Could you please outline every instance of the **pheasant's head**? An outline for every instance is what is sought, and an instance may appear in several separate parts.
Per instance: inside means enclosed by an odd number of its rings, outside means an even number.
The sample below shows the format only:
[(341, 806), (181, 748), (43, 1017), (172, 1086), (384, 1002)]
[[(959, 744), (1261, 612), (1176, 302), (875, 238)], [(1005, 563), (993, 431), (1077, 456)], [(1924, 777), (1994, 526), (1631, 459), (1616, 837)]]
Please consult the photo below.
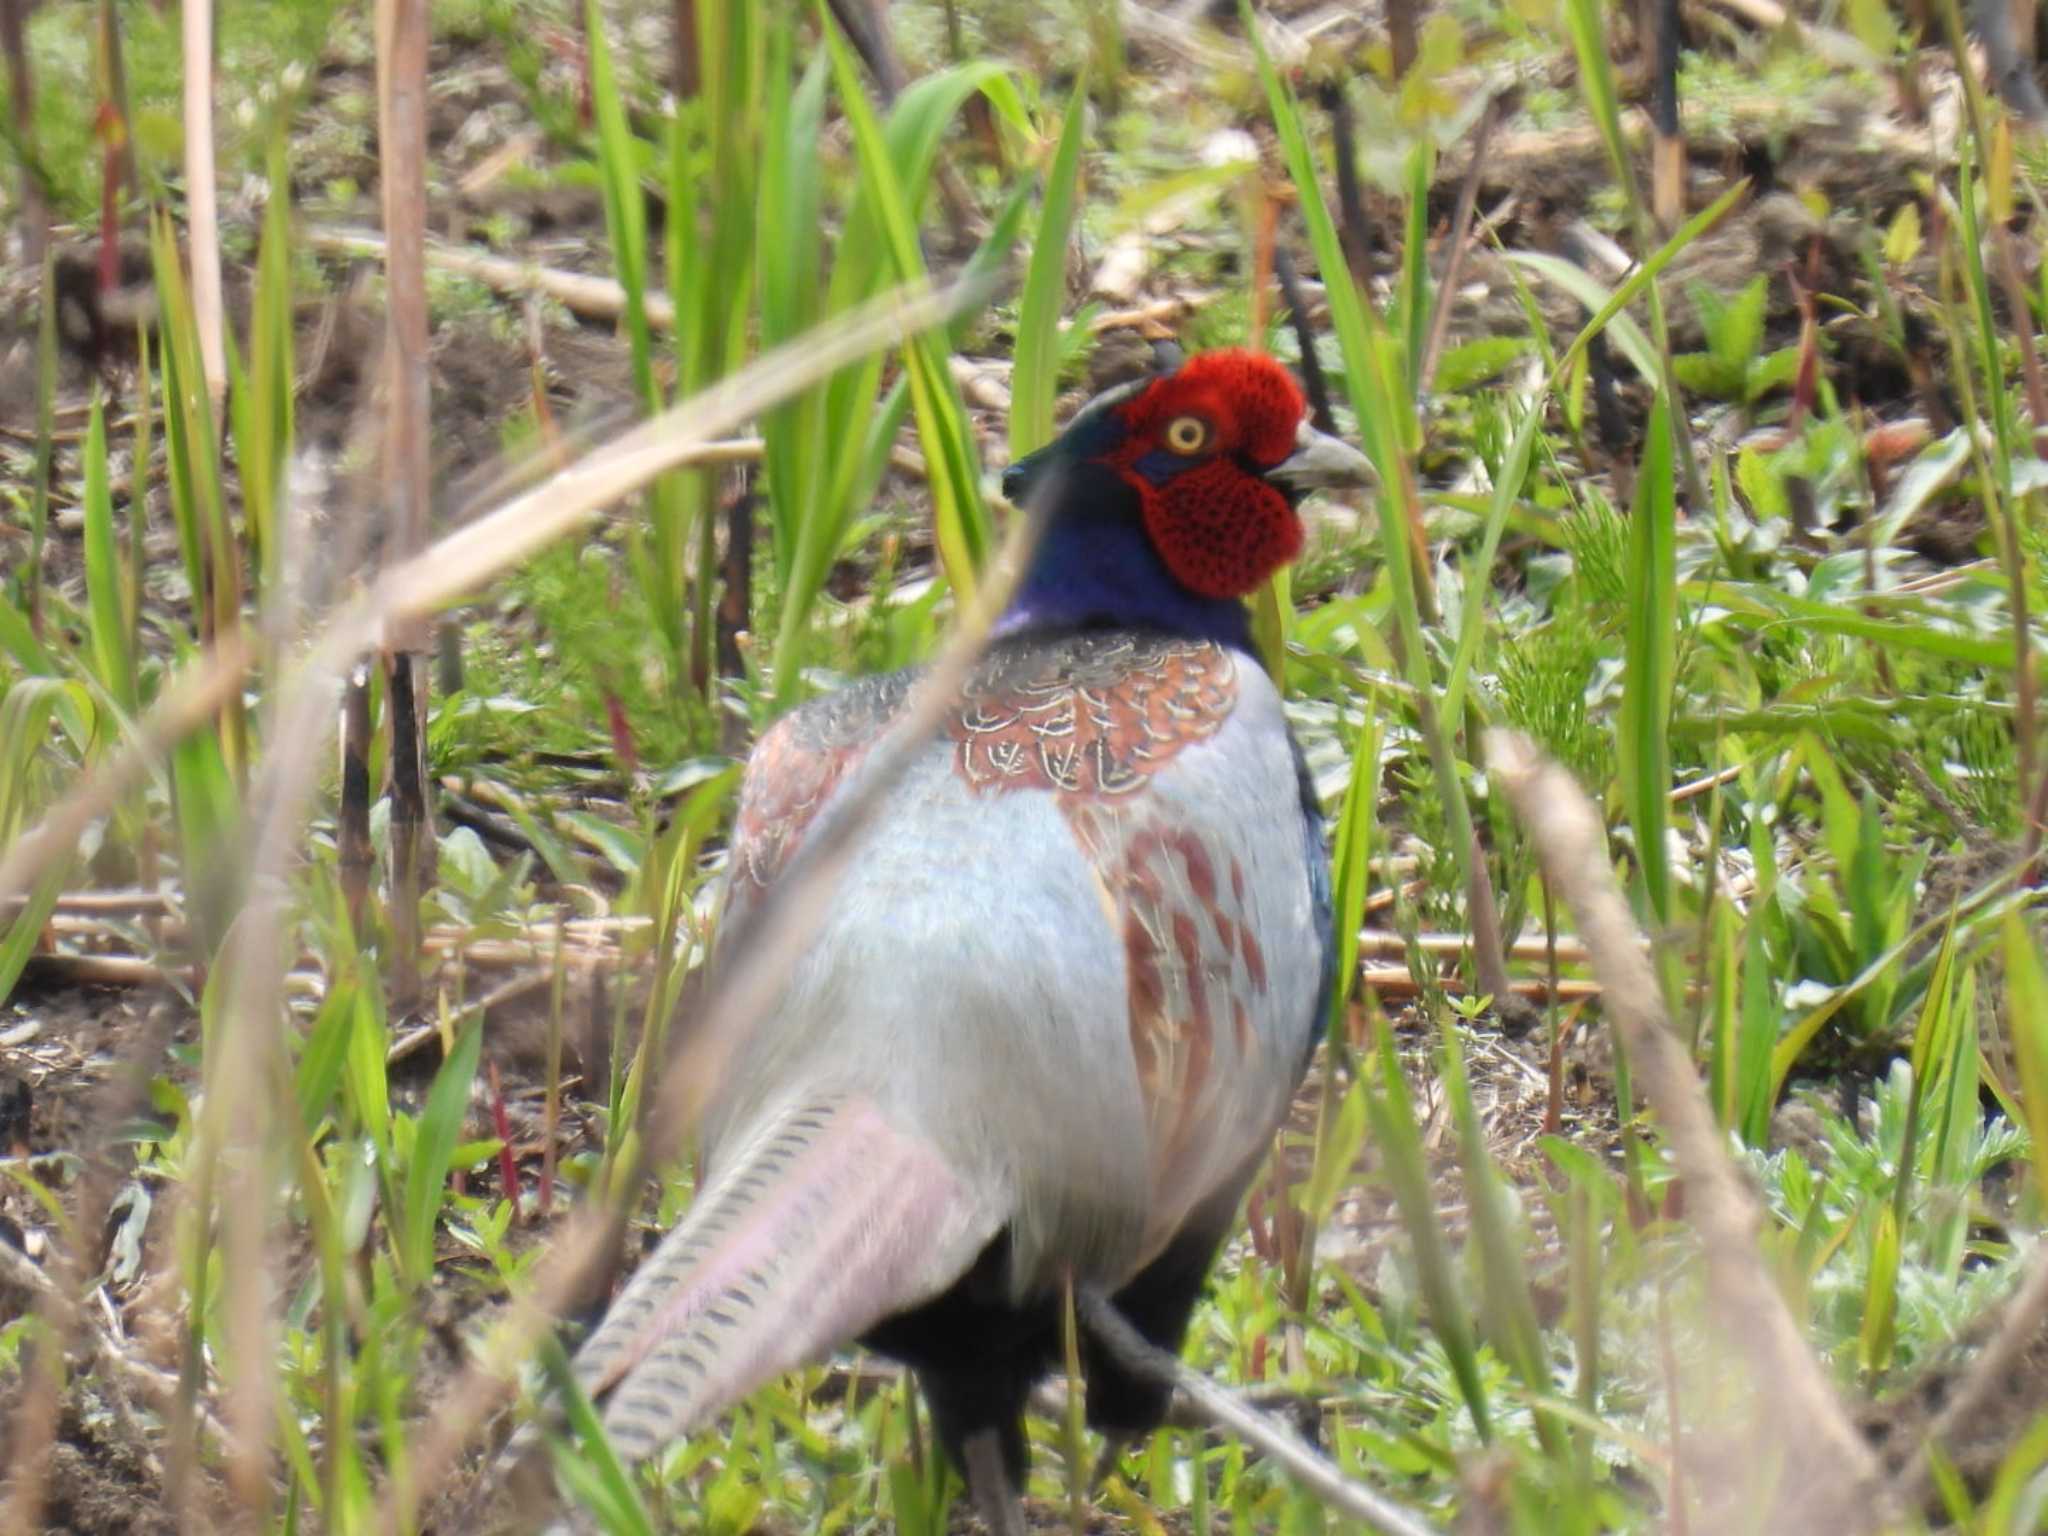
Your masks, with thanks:
[(1014, 607), (1016, 622), (1145, 624), (1235, 640), (1244, 625), (1239, 600), (1299, 552), (1303, 535), (1296, 505), (1311, 490), (1365, 484), (1371, 469), (1363, 454), (1308, 425), (1302, 391), (1284, 367), (1263, 354), (1234, 350), (1197, 355), (1173, 370), (1109, 391), (1083, 409), (1052, 444), (1012, 465), (1003, 478), (1005, 494), (1044, 519), (1040, 551)]

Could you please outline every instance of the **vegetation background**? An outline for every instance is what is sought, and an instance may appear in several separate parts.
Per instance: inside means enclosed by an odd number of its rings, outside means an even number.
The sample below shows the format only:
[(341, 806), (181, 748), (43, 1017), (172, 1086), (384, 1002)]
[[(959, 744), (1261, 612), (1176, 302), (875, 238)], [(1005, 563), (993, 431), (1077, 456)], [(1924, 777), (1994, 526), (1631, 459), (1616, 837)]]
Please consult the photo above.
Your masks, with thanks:
[[(1035, 1521), (1138, 1533), (1357, 1529), (1346, 1490), (1377, 1489), (1396, 1530), (2041, 1530), (2048, 1505), (2048, 1267), (2039, 1256), (2048, 1041), (2041, 879), (2046, 266), (2031, 11), (1880, 0), (1200, 4), (1193, 1), (251, 0), (0, 0), (7, 143), (0, 332), (0, 1529), (470, 1530), (479, 1470), (550, 1314), (585, 1311), (690, 1193), (687, 1123), (744, 1003), (697, 983), (739, 760), (765, 721), (845, 675), (923, 660), (1001, 578), (994, 472), (1166, 341), (1273, 350), (1380, 470), (1375, 498), (1316, 508), (1306, 557), (1257, 602), (1259, 632), (1331, 814), (1344, 972), (1326, 1044), (1191, 1333), (1188, 1363), (1321, 1446), (1323, 1479), (1187, 1410), (1101, 1484), (1057, 1383), (1039, 1420)], [(969, 1521), (896, 1372), (851, 1356), (793, 1377), (630, 1477), (583, 1416), (556, 1452), (560, 1480), (606, 1530), (944, 1532)]]

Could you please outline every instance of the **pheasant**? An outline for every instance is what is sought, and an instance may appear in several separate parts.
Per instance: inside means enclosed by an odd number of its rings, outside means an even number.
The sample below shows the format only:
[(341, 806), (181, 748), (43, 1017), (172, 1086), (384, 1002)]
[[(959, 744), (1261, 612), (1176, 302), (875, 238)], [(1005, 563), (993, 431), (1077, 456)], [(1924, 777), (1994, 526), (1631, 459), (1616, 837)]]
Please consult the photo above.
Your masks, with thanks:
[[(792, 965), (778, 1005), (735, 1053), (703, 1132), (705, 1183), (693, 1208), (634, 1275), (573, 1363), (620, 1454), (637, 1460), (776, 1375), (856, 1338), (914, 1369), (939, 1438), (992, 1531), (1022, 1533), (1026, 1395), (1058, 1358), (1065, 1280), (1106, 1293), (1148, 1340), (1177, 1351), (1207, 1271), (1307, 1062), (1331, 983), (1330, 904), (1318, 809), (1274, 687), (1252, 656), (1245, 596), (1300, 550), (1299, 500), (1312, 489), (1364, 483), (1364, 455), (1307, 425), (1301, 391), (1282, 365), (1255, 353), (1222, 350), (1099, 396), (1051, 444), (1008, 468), (1004, 491), (1040, 523), (1035, 552), (991, 643), (935, 737), (886, 794), (809, 950)], [(742, 929), (840, 789), (906, 705), (914, 673), (868, 678), (798, 709), (765, 733), (747, 765), (731, 850), (723, 934)], [(1116, 1445), (1159, 1426), (1168, 1394), (1084, 1343), (1088, 1419)]]

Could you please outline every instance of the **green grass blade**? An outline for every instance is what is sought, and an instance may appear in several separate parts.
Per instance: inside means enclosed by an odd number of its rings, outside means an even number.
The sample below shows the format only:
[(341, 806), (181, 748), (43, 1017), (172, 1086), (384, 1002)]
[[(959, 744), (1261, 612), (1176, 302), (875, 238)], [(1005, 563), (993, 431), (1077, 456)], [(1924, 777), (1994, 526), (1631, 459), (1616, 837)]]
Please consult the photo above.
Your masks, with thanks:
[(175, 237), (166, 215), (152, 220), (154, 278), (163, 315), (161, 369), (169, 500), (194, 611), (195, 633), (211, 632), (205, 613), (208, 582), (206, 515), (201, 505), (210, 482), (206, 463), (210, 438), (204, 427), (208, 419), (203, 386), (199, 382), (196, 341), (192, 334), (191, 312)]
[(380, 988), (357, 983), (351, 987), (352, 1003), (345, 1047), (343, 1089), (357, 1128), (379, 1149), (381, 1165), (388, 1170), (393, 1160), (387, 1058), (389, 1035)]
[(631, 131), (617, 82), (599, 0), (586, 0), (584, 14), (592, 112), (596, 133), (599, 180), (614, 271), (625, 295), (623, 322), (629, 344), (633, 378), (644, 407), (654, 413), (666, 404), (653, 373), (651, 336), (646, 309), (646, 214), (640, 187), (640, 143)]
[(554, 1466), (575, 1497), (600, 1518), (603, 1528), (614, 1536), (654, 1536), (655, 1528), (625, 1467), (610, 1444), (594, 1407), (576, 1380), (560, 1343), (550, 1336), (542, 1342), (539, 1353), (552, 1393), (564, 1412), (574, 1449), (554, 1443)]
[(103, 409), (96, 393), (90, 406), (84, 455), (84, 551), (92, 649), (97, 676), (124, 715), (135, 714), (138, 692), (131, 642), (132, 618), (126, 608), (124, 570), (114, 526)]
[[(924, 448), (933, 508), (934, 533), (947, 579), (963, 600), (970, 597), (993, 538), (981, 496), (972, 429), (939, 339), (928, 334), (910, 339), (904, 347), (913, 408)], [(851, 53), (835, 26), (827, 26), (827, 40), (842, 106), (852, 126), (861, 177), (871, 196), (896, 281), (916, 281), (926, 273), (905, 178), (862, 89)]]
[(1955, 1007), (1956, 914), (1952, 908), (1910, 1045), (1910, 1089), (1892, 1200), (1893, 1218), (1901, 1233), (1907, 1229), (1918, 1144), (1928, 1097), (1942, 1088), (1935, 1075), (1945, 1073), (1953, 1059), (1953, 1037), (1959, 1028)]
[(1058, 324), (1065, 300), (1068, 244), (1073, 221), (1087, 98), (1084, 79), (1075, 83), (1062, 122), (1059, 141), (1045, 179), (1044, 203), (1020, 304), (1014, 358), (1009, 452), (1014, 462), (1051, 440), (1058, 368)]
[(1470, 1317), (1460, 1294), (1437, 1217), (1436, 1203), (1410, 1093), (1393, 1045), (1391, 1029), (1380, 1028), (1379, 1079), (1370, 1088), (1366, 1104), (1375, 1142), (1384, 1160), (1385, 1176), (1399, 1207), (1412, 1247), (1419, 1285), (1428, 1305), (1431, 1323), (1449, 1361), (1465, 1407), (1482, 1443), (1493, 1439), (1492, 1415)]
[(294, 1087), (299, 1113), (299, 1124), (310, 1137), (328, 1113), (341, 1086), (354, 1027), (357, 984), (353, 977), (336, 977), (304, 1036), (294, 1074)]
[[(38, 762), (67, 714), (78, 723), (69, 729), (79, 741), (91, 741), (95, 713), (90, 695), (81, 683), (33, 676), (17, 679), (0, 700), (0, 851), (10, 847), (34, 812), (42, 780)], [(41, 936), (71, 868), (70, 858), (59, 860), (29, 894), (25, 904), (0, 935), (0, 1003), (10, 994)]]
[(28, 899), (0, 936), (0, 1003), (6, 1002), (35, 951), (71, 871), (71, 860), (63, 859), (56, 862), (30, 893)]
[(1381, 775), (1381, 731), (1375, 702), (1355, 739), (1348, 782), (1334, 832), (1332, 890), (1337, 956), (1326, 1031), (1333, 1045), (1346, 1038), (1345, 1016), (1355, 983), (1359, 937), (1370, 888), (1369, 862), (1375, 827)]
[(45, 252), (40, 291), (44, 296), (37, 327), (37, 373), (35, 466), (29, 506), (30, 553), (25, 578), (27, 624), (32, 633), (40, 634), (43, 558), (49, 519), (49, 496), (54, 450), (54, 413), (57, 382), (57, 316), (60, 305), (55, 301), (55, 245)]
[(1771, 982), (1772, 972), (1759, 901), (1754, 908), (1743, 935), (1740, 1002), (1735, 1071), (1736, 1097), (1736, 1125), (1746, 1145), (1762, 1148), (1768, 1145), (1771, 1118), (1778, 1087), (1775, 1056), (1780, 1020)]
[[(1402, 363), (1409, 397), (1413, 399), (1420, 387), (1422, 363), (1434, 300), (1428, 257), (1429, 192), (1434, 173), (1436, 160), (1433, 142), (1426, 135), (1418, 136), (1409, 157), (1407, 214), (1402, 273), (1396, 297), (1395, 328), (1403, 347)], [(1418, 441), (1410, 441), (1410, 450), (1420, 446)], [(1409, 419), (1420, 422), (1412, 412)]]
[[(822, 134), (827, 72), (825, 59), (816, 59), (792, 91), (787, 30), (783, 28), (769, 68), (770, 98), (764, 113), (765, 140), (759, 194), (764, 228), (817, 229), (822, 221), (822, 187), (818, 157), (807, 150)], [(787, 593), (791, 585), (805, 523), (821, 500), (818, 488), (825, 477), (823, 417), (829, 390), (821, 386), (778, 409), (763, 421), (766, 478), (777, 579)], [(773, 239), (759, 242), (757, 268), (763, 345), (771, 347), (793, 338), (821, 318), (825, 307), (820, 241)]]
[[(1447, 1017), (1441, 1024), (1439, 1059), (1443, 1085), (1455, 1123), (1485, 1307), (1486, 1324), (1496, 1348), (1531, 1392), (1545, 1395), (1552, 1385), (1528, 1274), (1522, 1260), (1524, 1241), (1510, 1215), (1506, 1192), (1487, 1147), (1486, 1131), (1472, 1100), (1457, 1020)], [(1564, 1443), (1563, 1431), (1550, 1413), (1537, 1411), (1536, 1426), (1546, 1448), (1554, 1455)]]
[(1661, 394), (1654, 403), (1646, 430), (1634, 514), (1630, 520), (1623, 694), (1617, 725), (1623, 804), (1635, 833), (1638, 857), (1652, 921), (1661, 926), (1672, 920), (1672, 893), (1666, 838), (1671, 768), (1668, 726), (1675, 689), (1676, 636), (1679, 623), (1675, 575), (1676, 503), (1669, 399)]
[(186, 884), (188, 911), (202, 955), (212, 955), (234, 906), (233, 891), (241, 843), (242, 800), (219, 733), (200, 732), (185, 738), (171, 752), (171, 783), (182, 871)]
[(2004, 919), (2002, 942), (2007, 994), (2005, 1014), (2018, 1069), (2020, 1102), (2035, 1152), (2032, 1169), (2044, 1193), (2048, 1195), (2048, 1160), (2039, 1150), (2048, 1147), (2048, 969), (2023, 917), (2015, 911)]
[(420, 1117), (405, 1177), (403, 1221), (400, 1248), (402, 1266), (412, 1285), (425, 1284), (433, 1267), (435, 1232), (454, 1151), (461, 1138), (471, 1083), (478, 1065), (483, 1024), (480, 1017), (463, 1029), (450, 1053), (437, 1072)]

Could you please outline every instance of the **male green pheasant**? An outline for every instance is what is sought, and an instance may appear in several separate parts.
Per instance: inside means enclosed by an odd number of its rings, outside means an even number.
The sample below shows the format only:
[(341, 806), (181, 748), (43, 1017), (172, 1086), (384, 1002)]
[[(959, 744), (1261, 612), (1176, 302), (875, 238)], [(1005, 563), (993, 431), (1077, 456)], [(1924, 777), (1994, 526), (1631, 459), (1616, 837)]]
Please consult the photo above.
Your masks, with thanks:
[[(692, 1210), (633, 1276), (573, 1365), (623, 1455), (645, 1455), (773, 1376), (857, 1337), (915, 1369), (937, 1431), (992, 1531), (1020, 1533), (1026, 1395), (1057, 1359), (1063, 1278), (1106, 1292), (1149, 1340), (1177, 1350), (1207, 1270), (1306, 1064), (1331, 980), (1330, 910), (1320, 817), (1274, 688), (1252, 656), (1244, 596), (1299, 551), (1303, 494), (1366, 479), (1364, 456), (1306, 425), (1301, 391), (1283, 366), (1252, 352), (1212, 352), (1096, 399), (1051, 444), (1009, 468), (1005, 491), (1042, 524), (1030, 568), (956, 709), (881, 802), (812, 946), (792, 967), (778, 1005), (736, 1052), (704, 1131), (706, 1185)], [(741, 928), (911, 693), (913, 673), (866, 679), (795, 711), (766, 733), (748, 763), (731, 853), (725, 932)], [(1084, 1359), (1089, 1420), (1115, 1442), (1158, 1426), (1167, 1395), (1090, 1348)]]

